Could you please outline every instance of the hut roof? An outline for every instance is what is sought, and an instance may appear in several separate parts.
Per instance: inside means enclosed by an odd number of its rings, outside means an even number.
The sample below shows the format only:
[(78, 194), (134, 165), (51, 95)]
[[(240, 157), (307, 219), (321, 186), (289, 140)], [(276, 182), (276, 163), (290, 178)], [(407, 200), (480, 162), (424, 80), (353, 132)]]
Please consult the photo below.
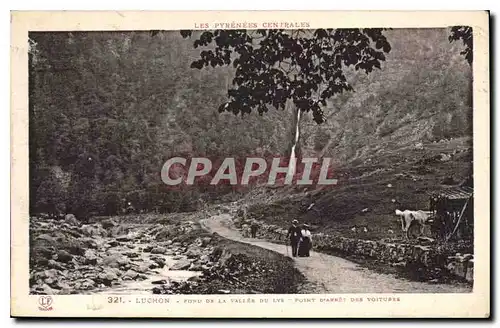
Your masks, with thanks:
[(451, 187), (435, 192), (434, 195), (436, 195), (450, 199), (466, 199), (470, 198), (473, 194), (473, 188), (465, 186), (461, 187)]

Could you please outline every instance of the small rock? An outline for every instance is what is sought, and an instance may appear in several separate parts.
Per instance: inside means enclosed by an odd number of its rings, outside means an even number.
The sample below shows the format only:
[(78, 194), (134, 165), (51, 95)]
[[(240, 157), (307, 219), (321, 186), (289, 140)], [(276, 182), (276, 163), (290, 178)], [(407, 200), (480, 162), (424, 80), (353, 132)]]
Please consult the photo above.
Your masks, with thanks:
[(120, 254), (113, 254), (103, 258), (103, 265), (106, 266), (113, 268), (117, 268), (121, 266), (125, 266), (130, 263), (129, 262), (130, 260), (126, 257), (125, 257)]
[(423, 242), (433, 243), (435, 240), (435, 239), (428, 237), (423, 236), (419, 236), (417, 239), (418, 241)]
[(145, 263), (140, 265), (140, 266), (136, 268), (136, 271), (140, 273), (144, 273), (148, 271), (150, 267), (151, 263), (155, 263), (153, 262), (148, 262), (150, 263)]
[(210, 262), (210, 257), (207, 255), (202, 255), (199, 260), (201, 264), (202, 263), (204, 264)]
[(181, 259), (173, 265), (170, 269), (171, 270), (183, 270), (188, 269), (191, 265), (191, 261), (190, 261), (187, 259)]
[(101, 222), (102, 227), (105, 229), (112, 228), (110, 227), (115, 227), (117, 225), (114, 221), (110, 220), (105, 220)]
[(57, 289), (64, 290), (62, 289), (67, 290), (71, 289), (71, 285), (70, 287), (66, 282), (61, 281), (57, 281), (59, 282), (56, 282), (55, 286)]
[(128, 252), (124, 254), (129, 258), (135, 258), (140, 257), (138, 256), (140, 255), (135, 252)]
[(79, 221), (76, 219), (75, 215), (71, 214), (67, 214), (64, 219), (65, 223), (69, 223), (68, 224), (73, 226), (77, 226), (79, 225)]
[(90, 279), (85, 279), (85, 280), (81, 282), (80, 287), (82, 289), (87, 290), (92, 289), (96, 287), (96, 282)]
[(37, 235), (36, 240), (43, 240), (49, 242), (51, 244), (57, 244), (57, 242), (55, 238), (47, 234), (42, 234), (38, 236)]
[(186, 281), (191, 282), (200, 282), (201, 280), (200, 276), (195, 276), (188, 278), (188, 280)]
[(197, 263), (192, 263), (188, 269), (190, 271), (202, 271), (203, 269), (201, 264)]
[(42, 290), (44, 294), (49, 295), (51, 295), (55, 294), (53, 289), (46, 284), (44, 284), (41, 286), (41, 290)]
[(155, 287), (152, 290), (153, 294), (163, 294), (163, 288), (161, 287), (157, 287), (159, 286)]
[(138, 273), (137, 272), (132, 270), (128, 270), (122, 277), (123, 280), (133, 280), (137, 278), (138, 277)]
[(51, 259), (50, 261), (49, 259), (47, 264), (49, 268), (57, 269), (60, 270), (64, 270), (65, 268), (62, 264), (56, 261)]
[(161, 266), (157, 263), (155, 262), (153, 262), (149, 264), (149, 269), (155, 269), (163, 267), (165, 265)]
[(164, 254), (166, 251), (166, 249), (167, 248), (159, 246), (161, 247), (156, 247), (151, 250), (151, 253), (154, 254)]
[(109, 270), (100, 274), (99, 273), (98, 279), (106, 286), (111, 286), (113, 280), (117, 280), (118, 278), (118, 277), (115, 272)]
[(119, 245), (119, 242), (115, 240), (111, 241), (108, 242), (109, 247), (115, 247)]
[(92, 249), (87, 249), (84, 254), (85, 260), (85, 264), (96, 265), (97, 263), (97, 256), (95, 252), (96, 251), (90, 250)]
[(464, 261), (468, 261), (472, 259), (473, 259), (473, 255), (471, 254), (465, 254), (463, 255), (463, 259)]
[[(158, 265), (157, 266), (157, 267), (162, 268), (164, 267), (166, 262), (164, 258), (158, 257), (152, 257), (151, 260)], [(151, 269), (151, 266), (150, 267)]]
[(200, 256), (201, 254), (201, 250), (198, 248), (191, 248), (184, 254), (189, 258), (195, 258)]
[(66, 263), (72, 260), (73, 259), (73, 255), (64, 250), (59, 250), (57, 253), (57, 258), (60, 262), (64, 262)]
[(116, 237), (116, 240), (120, 242), (122, 242), (131, 241), (133, 238), (131, 236), (127, 235), (123, 236), (120, 236)]
[(440, 161), (445, 162), (449, 161), (451, 158), (451, 156), (447, 154), (441, 153), (440, 156)]
[(79, 230), (83, 234), (90, 237), (94, 237), (98, 236), (105, 237), (108, 235), (107, 231), (103, 229), (101, 225), (97, 225), (93, 224), (95, 225), (82, 225)]

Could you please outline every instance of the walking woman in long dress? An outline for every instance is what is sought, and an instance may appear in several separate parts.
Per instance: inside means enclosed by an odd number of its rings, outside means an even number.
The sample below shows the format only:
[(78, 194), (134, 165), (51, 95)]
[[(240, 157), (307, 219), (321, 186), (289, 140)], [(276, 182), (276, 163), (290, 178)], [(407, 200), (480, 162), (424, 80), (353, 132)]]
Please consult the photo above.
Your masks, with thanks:
[(310, 251), (312, 247), (312, 242), (311, 233), (307, 224), (303, 224), (301, 232), (301, 239), (299, 243), (298, 252), (298, 256), (301, 257), (309, 257), (310, 255)]

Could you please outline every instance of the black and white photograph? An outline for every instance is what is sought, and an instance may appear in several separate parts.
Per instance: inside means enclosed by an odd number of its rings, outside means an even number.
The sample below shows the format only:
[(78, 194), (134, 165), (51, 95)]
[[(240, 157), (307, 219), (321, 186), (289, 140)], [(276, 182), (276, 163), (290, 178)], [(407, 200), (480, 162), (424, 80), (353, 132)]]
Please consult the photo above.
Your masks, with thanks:
[[(83, 32), (43, 32), (30, 34), (30, 292), (35, 294), (140, 293), (152, 294), (282, 293), (391, 292), (470, 292), (473, 282), (473, 262), (472, 77), (472, 28), (462, 26), (445, 29), (296, 29), (179, 31)], [(191, 162), (193, 158), (297, 158), (297, 168), (301, 158), (329, 158), (336, 185), (278, 183), (230, 184), (221, 179), (218, 184), (180, 184), (170, 188), (160, 179), (164, 162), (182, 154)], [(179, 166), (180, 175), (190, 171)]]
[(441, 27), (361, 27), (319, 28), (308, 20), (279, 19), (256, 23), (250, 15), (248, 20), (221, 21), (197, 20), (190, 29), (63, 30), (27, 31), (27, 161), (29, 235), (26, 239), (29, 264), (29, 294), (37, 297), (42, 316), (63, 303), (57, 296), (86, 295), (108, 299), (110, 303), (145, 303), (180, 302), (165, 297), (188, 295), (238, 296), (236, 303), (254, 302), (248, 297), (269, 295), (273, 303), (290, 302), (300, 305), (358, 303), (400, 307), (409, 294), (442, 294), (471, 295), (475, 290), (475, 243), (484, 243), (474, 228), (490, 219), (479, 215), (474, 204), (477, 173), (474, 137), (477, 132), (475, 80), (475, 25), (452, 25)]

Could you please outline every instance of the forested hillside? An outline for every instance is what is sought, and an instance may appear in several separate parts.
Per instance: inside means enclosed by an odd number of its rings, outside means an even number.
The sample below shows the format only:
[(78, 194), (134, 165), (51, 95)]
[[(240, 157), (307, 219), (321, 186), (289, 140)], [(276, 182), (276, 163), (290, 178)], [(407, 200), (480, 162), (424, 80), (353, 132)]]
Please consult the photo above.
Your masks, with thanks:
[(352, 74), (351, 77), (355, 92), (346, 93), (332, 100), (327, 113), (331, 113), (326, 124), (318, 126), (310, 119), (304, 122), (304, 135), (302, 146), (307, 154), (314, 154), (322, 150), (342, 164), (356, 160), (365, 160), (382, 152), (389, 152), (400, 147), (422, 142), (430, 142), (462, 136), (472, 136), (472, 75), (471, 68), (460, 53), (461, 45), (448, 42), (449, 31), (445, 29), (402, 29), (385, 32), (392, 46), (392, 50), (382, 68), (368, 75), (362, 73)]
[[(69, 212), (83, 218), (91, 214), (118, 214), (130, 204), (137, 210), (183, 211), (196, 209), (198, 199), (207, 197), (207, 191), (191, 187), (169, 191), (160, 179), (160, 170), (166, 159), (175, 155), (220, 157), (257, 155), (282, 156), (289, 151), (292, 114), (281, 110), (269, 111), (260, 117), (256, 112), (243, 117), (218, 112), (218, 107), (225, 101), (228, 87), (232, 80), (232, 68), (205, 68), (201, 70), (190, 68), (192, 61), (198, 58), (200, 50), (193, 47), (193, 41), (182, 38), (178, 31), (162, 32), (155, 36), (146, 32), (31, 33), (30, 70), (30, 204), (32, 212)], [(405, 29), (385, 32), (392, 49), (381, 69), (369, 74), (351, 71), (349, 78), (355, 90), (332, 98), (326, 111), (327, 122), (318, 126), (308, 114), (302, 118), (300, 146), (303, 154), (316, 154), (322, 151), (342, 165), (352, 165), (405, 145), (471, 135), (471, 69), (460, 53), (462, 45), (448, 42), (449, 31), (444, 29), (415, 30)]]

